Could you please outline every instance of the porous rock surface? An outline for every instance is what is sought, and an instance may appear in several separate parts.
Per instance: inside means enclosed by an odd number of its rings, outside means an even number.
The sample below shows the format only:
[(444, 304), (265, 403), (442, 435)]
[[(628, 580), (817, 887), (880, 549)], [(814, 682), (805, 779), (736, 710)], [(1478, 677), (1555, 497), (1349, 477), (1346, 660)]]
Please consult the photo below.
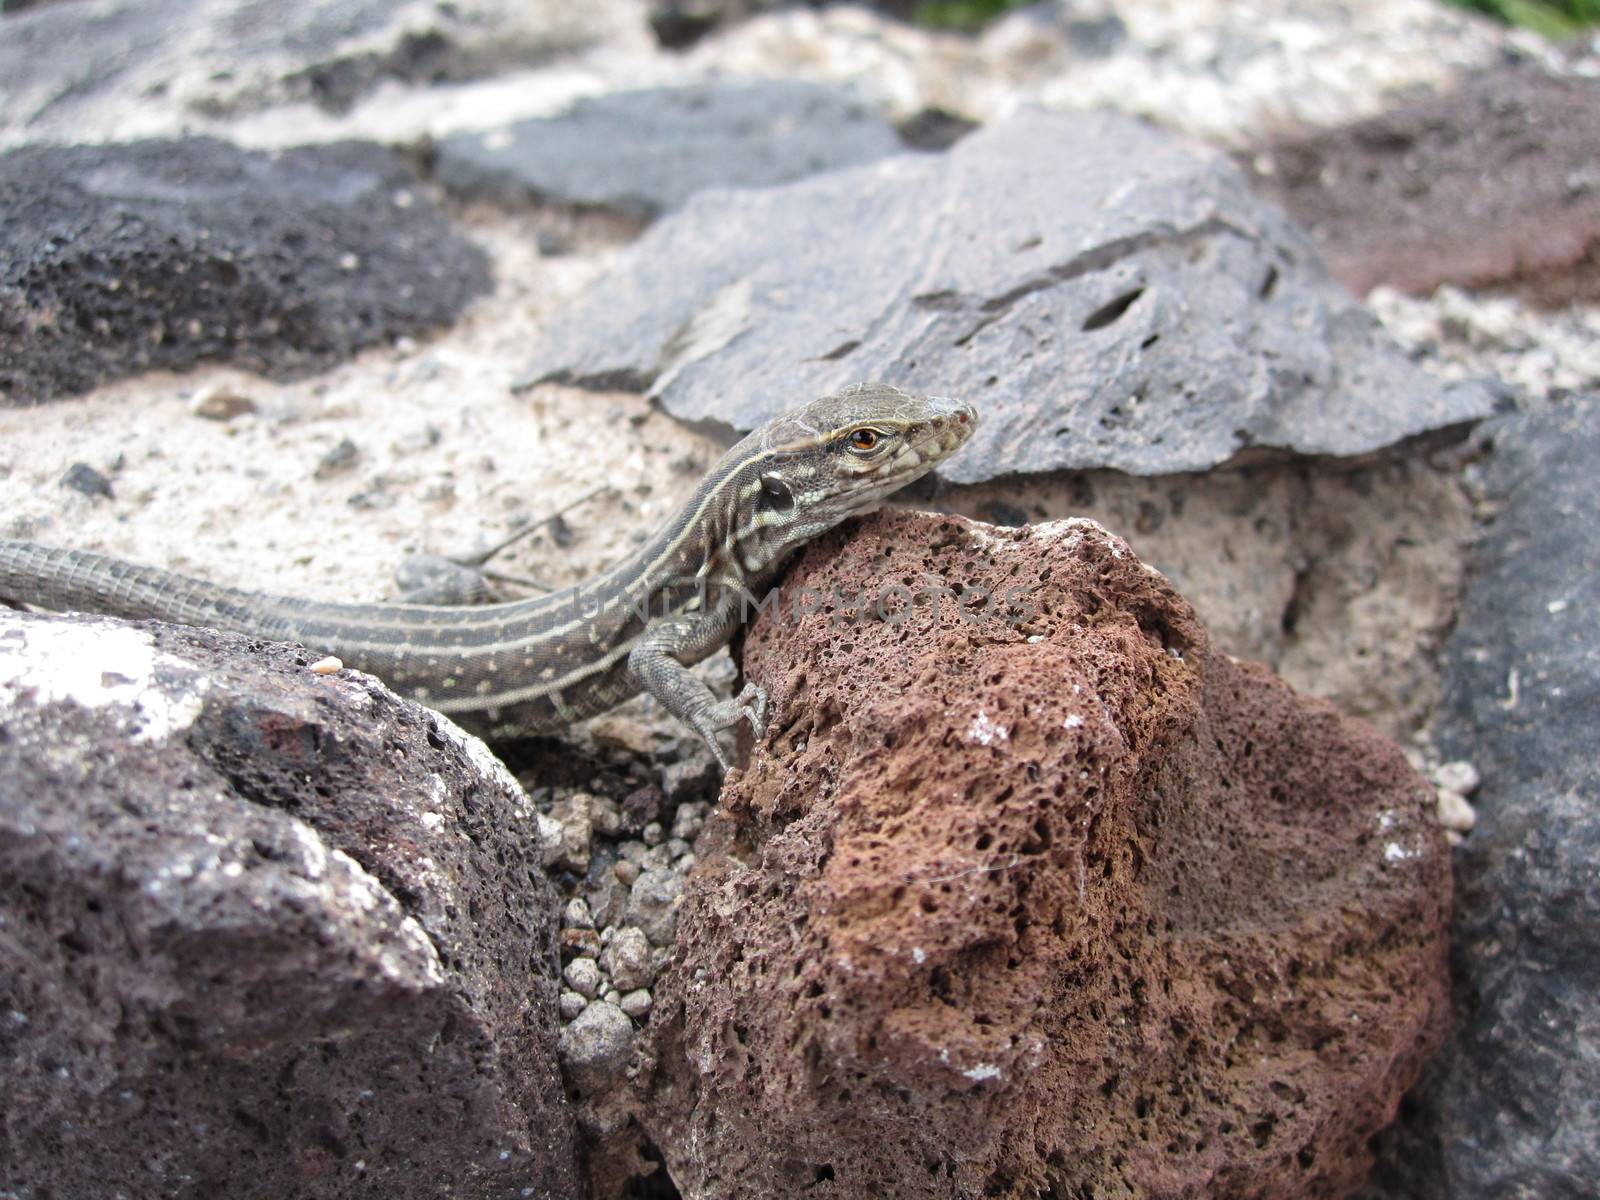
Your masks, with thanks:
[(1468, 287), (1515, 286), (1536, 301), (1564, 304), (1576, 298), (1600, 299), (1600, 121), (1600, 79), (1554, 73), (1523, 61), (1480, 71), (1443, 95), (1427, 97), (1353, 124), (1269, 143), (1240, 156), (1257, 190), (1281, 204), (1309, 229), (1335, 275), (1360, 296), (1379, 284), (1426, 296), (1443, 282)]
[(371, 144), (345, 143), (268, 154), (248, 152), (209, 137), (110, 145), (24, 147), (0, 158), (0, 402), (27, 403), (84, 390), (104, 380), (151, 368), (180, 369), (216, 359), (278, 377), (293, 377), (331, 364), (368, 345), (446, 324), (491, 284), (486, 259), (427, 199), (416, 176), (396, 153)]
[[(1255, 668), (1214, 652), (1188, 605), (1118, 539), (1086, 520), (1010, 530), (921, 514), (881, 515), (809, 547), (786, 588), (794, 606), (760, 617), (745, 648), (745, 670), (772, 691), (773, 722), (746, 772), (729, 785), (680, 914), (676, 957), (658, 982), (638, 1103), (684, 1196), (1341, 1196), (1364, 1176), (1369, 1136), (1387, 1121), (1442, 1031), (1450, 868), (1427, 788), (1391, 742)], [(906, 620), (854, 619), (819, 598), (866, 589), (892, 615), (933, 586), (960, 593), (959, 601), (919, 599)], [(976, 588), (1000, 599), (992, 614)]]
[(1276, 209), (1254, 198), (1230, 161), (1125, 116), (1028, 111), (968, 136), (943, 155), (902, 156), (772, 189), (702, 193), (627, 249), (611, 273), (553, 319), (542, 337), (523, 382), (563, 381), (601, 388), (647, 389), (674, 417), (724, 428), (749, 429), (805, 396), (825, 394), (855, 380), (887, 377), (911, 389), (960, 396), (978, 405), (985, 417), (971, 444), (941, 472), (964, 484), (1019, 472), (1107, 467), (1142, 475), (1204, 470), (1248, 453), (1358, 455), (1490, 413), (1490, 389), (1470, 383), (1442, 386), (1404, 358), (1371, 317), (1328, 277), (1309, 239)]
[(1456, 855), (1459, 890), (1453, 940), (1457, 1019), (1454, 1034), (1419, 1088), (1415, 1112), (1383, 1156), (1384, 1196), (1408, 1200), (1537, 1200), (1591, 1196), (1600, 1177), (1600, 980), (1600, 761), (1594, 749), (1600, 722), (1600, 576), (1600, 502), (1593, 484), (1600, 467), (1600, 397), (1590, 396), (1498, 423), (1480, 485), (1498, 509), (1477, 549), (1457, 629), (1447, 646), (1446, 700), (1436, 736), (1443, 754), (1471, 757), (1483, 780), (1474, 795), (1478, 827)]
[(311, 674), (303, 651), (190, 629), (3, 612), (0, 621), (0, 1058), (6, 1065), (0, 1132), (0, 1194), (23, 1197), (482, 1197), (579, 1195), (575, 1135), (556, 1060), (556, 900), (541, 871), (536, 819), (520, 789), (477, 742), (365, 676)]
[(678, 207), (694, 193), (712, 187), (764, 187), (897, 154), (904, 148), (890, 122), (846, 90), (796, 81), (722, 81), (618, 93), (582, 100), (560, 115), (519, 122), (509, 127), (455, 135), (440, 142), (434, 177), (452, 192), (504, 201), (533, 198), (562, 204), (610, 209), (643, 220)]

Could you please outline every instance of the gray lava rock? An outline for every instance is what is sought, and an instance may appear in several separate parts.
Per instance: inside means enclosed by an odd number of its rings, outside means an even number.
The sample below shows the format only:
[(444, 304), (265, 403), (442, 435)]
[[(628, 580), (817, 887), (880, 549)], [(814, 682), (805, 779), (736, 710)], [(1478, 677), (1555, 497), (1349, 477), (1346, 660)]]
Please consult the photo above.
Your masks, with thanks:
[(574, 1127), (557, 1066), (556, 898), (540, 870), (535, 816), (519, 787), (477, 741), (362, 674), (313, 675), (303, 650), (180, 627), (0, 612), (0, 1059), (6, 1063), (0, 1141), (0, 1194), (11, 1196), (240, 1197), (500, 1197), (525, 1187), (556, 1198), (580, 1194)]
[(444, 187), (467, 196), (502, 200), (529, 197), (575, 206), (608, 208), (642, 220), (678, 208), (692, 195), (708, 188), (768, 187), (828, 170), (870, 162), (903, 150), (892, 124), (847, 91), (801, 81), (722, 81), (585, 98), (560, 116), (522, 121), (507, 128), (448, 137), (440, 144), (436, 175)]
[(1409, 362), (1323, 269), (1308, 238), (1277, 211), (1254, 199), (1229, 161), (1124, 116), (1029, 113), (970, 135), (943, 156), (906, 156), (769, 190), (702, 194), (628, 248), (613, 272), (551, 323), (523, 380), (644, 389), (681, 420), (745, 430), (797, 401), (870, 378), (968, 399), (984, 416), (973, 441), (942, 473), (970, 483), (1008, 473), (1109, 467), (1143, 475), (1208, 469), (1251, 449), (1354, 456), (1492, 412), (1491, 390), (1476, 384), (1443, 387)]
[(87, 389), (103, 380), (151, 368), (180, 369), (215, 359), (284, 378), (320, 369), (376, 342), (446, 324), (491, 284), (486, 259), (423, 195), (415, 175), (397, 154), (374, 145), (351, 143), (299, 148), (278, 154), (248, 152), (210, 138), (111, 145), (26, 147), (0, 158), (0, 402), (28, 403)]
[(1600, 497), (1600, 397), (1510, 420), (1498, 429), (1484, 483), (1504, 506), (1487, 530), (1455, 633), (1448, 644), (1447, 697), (1438, 740), (1446, 755), (1471, 759), (1483, 777), (1474, 797), (1478, 827), (1456, 854), (1457, 900), (1453, 937), (1458, 1029), (1421, 1085), (1412, 1126), (1382, 1159), (1387, 1196), (1463, 1200), (1592, 1197), (1600, 1172), (1600, 897), (1595, 864), (1600, 861), (1600, 622)]

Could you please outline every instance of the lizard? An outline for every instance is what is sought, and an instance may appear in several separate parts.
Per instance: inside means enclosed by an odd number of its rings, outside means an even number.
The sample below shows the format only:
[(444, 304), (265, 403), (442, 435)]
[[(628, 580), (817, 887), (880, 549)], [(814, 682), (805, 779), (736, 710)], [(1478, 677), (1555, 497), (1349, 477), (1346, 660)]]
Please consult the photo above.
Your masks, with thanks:
[(876, 510), (890, 494), (930, 471), (966, 442), (978, 424), (971, 404), (911, 393), (884, 383), (859, 383), (775, 417), (734, 445), (707, 472), (686, 504), (633, 553), (585, 583), (541, 597), (483, 605), (323, 602), (229, 587), (95, 553), (0, 539), (0, 597), (12, 603), (201, 626), (300, 645), (378, 677), (395, 689), (491, 740), (550, 734), (646, 691), (704, 741), (725, 773), (733, 765), (716, 734), (746, 719), (757, 741), (765, 730), (768, 697), (751, 681), (737, 695), (719, 700), (689, 668), (726, 644), (798, 548), (852, 516)]

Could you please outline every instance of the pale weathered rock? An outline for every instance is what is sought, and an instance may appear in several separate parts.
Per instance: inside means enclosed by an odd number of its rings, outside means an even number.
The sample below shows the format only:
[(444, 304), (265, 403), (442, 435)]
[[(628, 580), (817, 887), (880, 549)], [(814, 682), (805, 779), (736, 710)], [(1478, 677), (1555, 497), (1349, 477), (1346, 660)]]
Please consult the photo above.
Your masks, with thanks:
[(1358, 455), (1485, 416), (1495, 405), (1489, 388), (1471, 384), (1442, 387), (1404, 359), (1366, 312), (1326, 275), (1309, 240), (1276, 210), (1254, 199), (1230, 163), (1147, 126), (1108, 114), (1070, 116), (1031, 112), (969, 136), (944, 156), (904, 156), (774, 189), (706, 194), (659, 223), (622, 256), (613, 272), (553, 319), (524, 378), (644, 389), (681, 420), (745, 430), (804, 397), (872, 377), (973, 402), (984, 417), (971, 443), (940, 472), (968, 483), (1013, 473), (1109, 466), (1139, 475), (1201, 470), (1250, 454)]
[(439, 147), (437, 178), (449, 190), (470, 197), (539, 200), (574, 206), (607, 208), (641, 220), (678, 208), (693, 194), (712, 187), (764, 187), (889, 156), (903, 149), (892, 125), (850, 92), (802, 82), (765, 80), (748, 82), (716, 81), (680, 87), (624, 92), (581, 100), (564, 114), (446, 138)]
[[(705, 859), (689, 882), (673, 957), (656, 984), (638, 1108), (686, 1196), (802, 1196), (821, 1181), (830, 1196), (950, 1197), (1068, 1195), (1344, 1196), (1366, 1173), (1369, 1137), (1388, 1120), (1443, 1029), (1449, 863), (1428, 787), (1394, 744), (1255, 668), (1215, 652), (1188, 605), (1117, 538), (1084, 520), (1007, 531), (946, 517), (880, 515), (809, 546), (788, 583), (792, 608), (759, 619), (745, 644), (745, 670), (772, 693), (770, 729), (700, 843)], [(872, 617), (799, 604), (800, 589), (850, 596), (865, 587)]]
[(83, 390), (105, 379), (152, 368), (181, 369), (212, 359), (285, 378), (323, 368), (366, 346), (447, 323), (491, 284), (485, 259), (421, 193), (421, 183), (399, 155), (378, 146), (350, 143), (259, 155), (207, 137), (103, 146), (37, 146), (0, 154), (0, 338), (0, 403), (29, 403)]
[(306, 652), (188, 628), (0, 612), (0, 1050), (6, 1064), (0, 1193), (21, 1196), (231, 1197), (502, 1196), (518, 1186), (556, 1197), (581, 1194), (574, 1130), (557, 1067), (556, 899), (542, 875), (531, 805), (516, 783), (476, 740), (361, 674), (312, 675)]

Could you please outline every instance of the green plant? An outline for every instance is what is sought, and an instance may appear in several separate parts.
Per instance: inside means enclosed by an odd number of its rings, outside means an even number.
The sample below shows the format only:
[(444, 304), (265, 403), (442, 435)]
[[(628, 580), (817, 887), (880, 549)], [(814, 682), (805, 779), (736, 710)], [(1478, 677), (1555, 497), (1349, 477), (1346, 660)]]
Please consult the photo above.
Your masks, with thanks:
[(1033, 0), (922, 0), (913, 11), (913, 21), (923, 26), (974, 32), (1008, 10), (1021, 7)]
[(1553, 40), (1562, 40), (1578, 35), (1586, 27), (1600, 23), (1600, 0), (1451, 0), (1458, 6), (1486, 13), (1506, 23), (1529, 28)]

